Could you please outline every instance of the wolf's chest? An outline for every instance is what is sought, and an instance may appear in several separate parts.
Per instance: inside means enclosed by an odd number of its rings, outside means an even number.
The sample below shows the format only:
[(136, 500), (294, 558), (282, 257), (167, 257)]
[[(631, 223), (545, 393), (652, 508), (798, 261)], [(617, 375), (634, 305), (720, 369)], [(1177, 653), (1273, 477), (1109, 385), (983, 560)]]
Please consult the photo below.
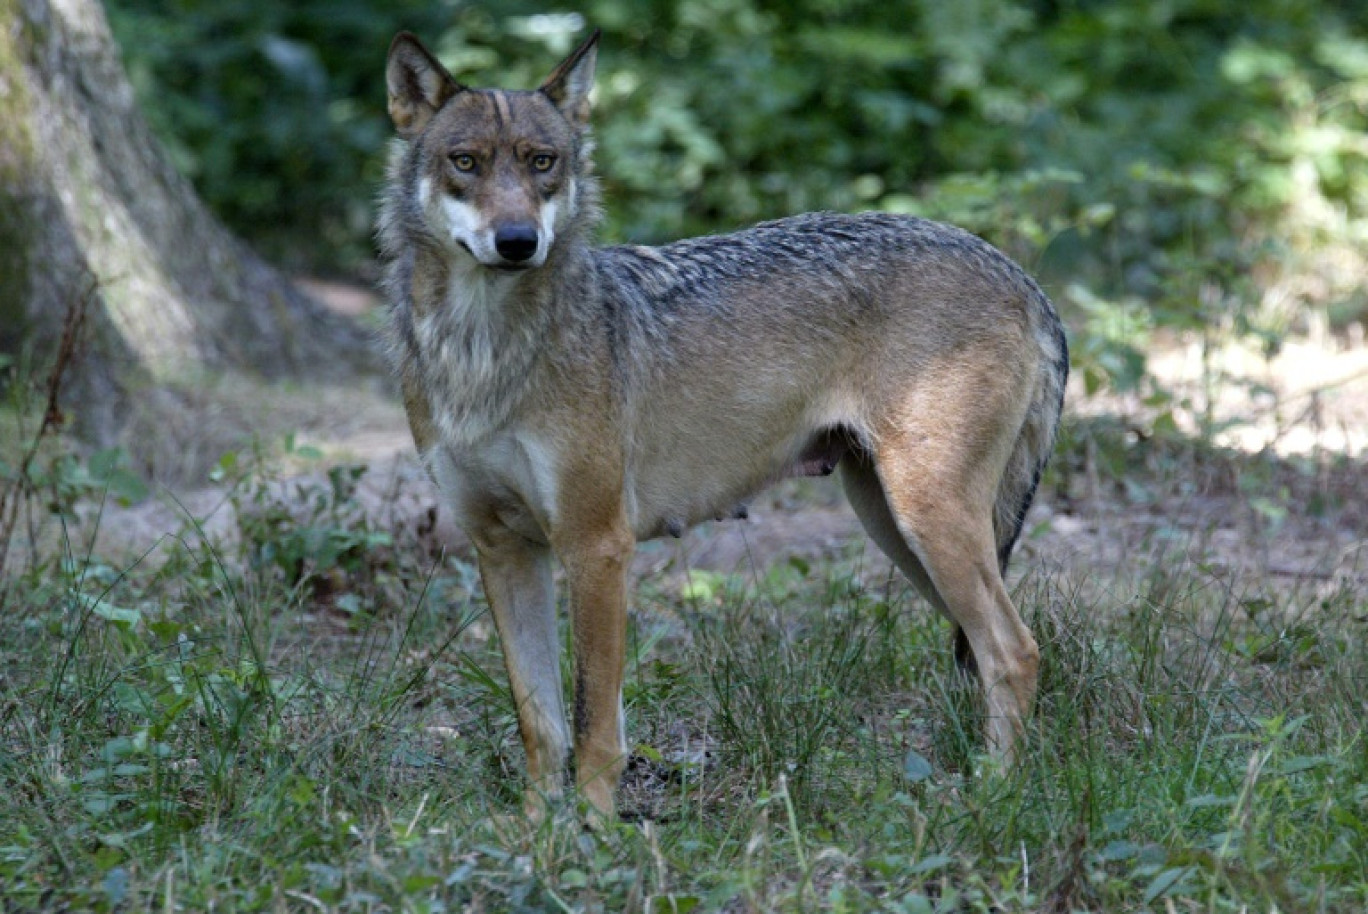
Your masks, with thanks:
[(441, 439), (428, 456), (429, 468), (446, 504), (453, 510), (457, 525), (468, 531), (476, 530), (493, 519), (533, 542), (546, 543), (556, 519), (558, 491), (554, 452), (543, 436), (522, 428), (492, 435), (475, 443), (455, 443)]
[(526, 394), (537, 352), (532, 328), (510, 324), (503, 310), (507, 303), (492, 284), (454, 276), (444, 299), (414, 320), (413, 349), (406, 355), (415, 365), (431, 405), (433, 422), (444, 441), (464, 446), (486, 438), (506, 423), (513, 410)]

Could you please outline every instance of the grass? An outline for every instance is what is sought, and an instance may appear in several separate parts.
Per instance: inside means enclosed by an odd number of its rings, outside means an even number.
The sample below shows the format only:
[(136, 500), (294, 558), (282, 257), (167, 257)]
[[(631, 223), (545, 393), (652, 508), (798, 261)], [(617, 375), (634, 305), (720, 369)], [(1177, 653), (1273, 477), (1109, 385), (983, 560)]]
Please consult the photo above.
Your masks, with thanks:
[(782, 561), (737, 578), (697, 573), (681, 588), (647, 578), (635, 596), (626, 699), (635, 755), (621, 794), (622, 822), (589, 832), (570, 811), (537, 828), (520, 817), (521, 750), (498, 651), (470, 563), (373, 526), (349, 504), (359, 471), (342, 470), (305, 492), (229, 462), (241, 534), (230, 548), (201, 542), (192, 519), (159, 559), (114, 566), (70, 542), (61, 557), (14, 571), (0, 586), (0, 888), (5, 910), (688, 911), (1361, 911), (1368, 907), (1368, 670), (1362, 597), (1347, 589), (1291, 587), (1270, 577), (1236, 577), (1180, 550), (1112, 575), (1030, 570), (1014, 592), (1043, 649), (1041, 696), (1020, 767), (1002, 773), (982, 755), (978, 701), (952, 664), (949, 629), (897, 580), (854, 562)]

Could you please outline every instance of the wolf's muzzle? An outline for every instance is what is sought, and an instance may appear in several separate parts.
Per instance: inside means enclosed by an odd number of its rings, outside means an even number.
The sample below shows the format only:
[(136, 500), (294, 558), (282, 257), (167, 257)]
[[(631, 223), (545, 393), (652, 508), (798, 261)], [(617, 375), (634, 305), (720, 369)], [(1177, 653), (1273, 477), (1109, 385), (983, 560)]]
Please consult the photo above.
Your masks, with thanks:
[(518, 263), (527, 261), (535, 255), (538, 245), (538, 235), (536, 227), (529, 223), (514, 223), (498, 227), (495, 232), (494, 245), (498, 254), (507, 261)]

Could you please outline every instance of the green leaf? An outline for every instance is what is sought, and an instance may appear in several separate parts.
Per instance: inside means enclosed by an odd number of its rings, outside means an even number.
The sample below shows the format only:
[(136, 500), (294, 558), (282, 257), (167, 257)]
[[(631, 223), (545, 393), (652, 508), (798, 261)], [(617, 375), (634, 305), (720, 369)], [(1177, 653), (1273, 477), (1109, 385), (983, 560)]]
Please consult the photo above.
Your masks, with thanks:
[(236, 470), (238, 463), (238, 455), (236, 451), (228, 451), (223, 454), (209, 474), (210, 481), (221, 482)]
[(303, 775), (298, 775), (293, 779), (287, 796), (293, 805), (301, 807), (306, 806), (312, 802), (316, 795), (316, 789), (314, 781)]
[(435, 875), (423, 874), (407, 876), (403, 881), (403, 889), (406, 894), (416, 894), (424, 892), (440, 883), (441, 879)]
[(1151, 882), (1143, 895), (1143, 903), (1147, 905), (1166, 894), (1171, 890), (1191, 871), (1191, 867), (1177, 867), (1161, 871)]
[(1285, 776), (1335, 764), (1337, 760), (1329, 756), (1319, 755), (1317, 756), (1297, 756), (1289, 758), (1275, 769), (1277, 774)]
[(1085, 394), (1089, 396), (1093, 396), (1106, 388), (1108, 384), (1108, 377), (1105, 371), (1096, 363), (1090, 363), (1084, 366), (1083, 374)]
[(933, 914), (935, 908), (927, 896), (919, 892), (913, 892), (903, 897), (900, 903), (901, 910), (907, 914)]
[(106, 742), (101, 751), (101, 757), (108, 762), (113, 762), (132, 754), (137, 750), (133, 740), (127, 737), (117, 737)]
[(105, 893), (108, 898), (111, 907), (116, 908), (122, 905), (128, 893), (129, 883), (129, 877), (128, 870), (121, 865), (109, 870), (105, 876), (102, 886)]
[(1141, 850), (1140, 846), (1132, 842), (1123, 840), (1109, 842), (1099, 853), (1099, 858), (1106, 862), (1112, 862), (1131, 859), (1137, 856)]
[(101, 450), (92, 455), (88, 462), (88, 469), (91, 479), (104, 485), (105, 489), (121, 504), (129, 504), (144, 500), (151, 493), (146, 484), (138, 475), (127, 469), (124, 465), (127, 456), (121, 448), (114, 447)]
[(115, 809), (119, 803), (129, 798), (129, 794), (111, 794), (100, 791), (96, 791), (85, 796), (82, 801), (83, 808), (92, 815), (97, 816), (105, 815)]
[(909, 750), (904, 761), (904, 775), (909, 781), (916, 783), (931, 777), (934, 771), (933, 766), (925, 757), (913, 750)]
[(926, 857), (917, 862), (907, 871), (911, 874), (924, 874), (938, 871), (951, 866), (955, 863), (955, 858), (942, 854), (937, 854)]
[(162, 619), (157, 621), (149, 622), (148, 627), (149, 631), (159, 639), (169, 642), (176, 639), (183, 629), (182, 624), (172, 620)]
[(132, 630), (140, 623), (142, 616), (139, 610), (115, 606), (102, 599), (96, 599), (89, 607), (90, 613), (111, 622), (125, 630)]
[(1178, 433), (1178, 426), (1174, 414), (1172, 410), (1166, 410), (1156, 416), (1153, 423), (1153, 433), (1158, 436), (1165, 437), (1175, 437)]
[(702, 602), (710, 602), (716, 598), (725, 586), (725, 579), (723, 575), (713, 572), (694, 570), (690, 570), (686, 581), (681, 587), (681, 597), (686, 600)]
[(1108, 812), (1103, 817), (1103, 827), (1106, 832), (1112, 834), (1118, 834), (1129, 827), (1134, 817), (1134, 809), (1121, 809)]

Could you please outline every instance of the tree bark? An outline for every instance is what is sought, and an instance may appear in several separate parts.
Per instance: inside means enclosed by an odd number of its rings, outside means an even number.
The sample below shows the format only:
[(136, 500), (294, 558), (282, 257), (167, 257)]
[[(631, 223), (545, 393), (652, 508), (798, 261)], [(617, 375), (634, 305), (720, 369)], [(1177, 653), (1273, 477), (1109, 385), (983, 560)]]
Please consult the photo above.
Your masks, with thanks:
[(54, 343), (69, 305), (84, 298), (88, 303), (83, 351), (66, 389), (65, 405), (80, 436), (100, 446), (127, 440), (131, 414), (174, 407), (176, 395), (218, 372), (244, 369), (263, 375), (338, 379), (379, 364), (365, 332), (311, 300), (219, 225), (165, 156), (139, 112), (99, 0), (0, 0), (0, 352), (13, 352), (30, 342), (40, 349)]

